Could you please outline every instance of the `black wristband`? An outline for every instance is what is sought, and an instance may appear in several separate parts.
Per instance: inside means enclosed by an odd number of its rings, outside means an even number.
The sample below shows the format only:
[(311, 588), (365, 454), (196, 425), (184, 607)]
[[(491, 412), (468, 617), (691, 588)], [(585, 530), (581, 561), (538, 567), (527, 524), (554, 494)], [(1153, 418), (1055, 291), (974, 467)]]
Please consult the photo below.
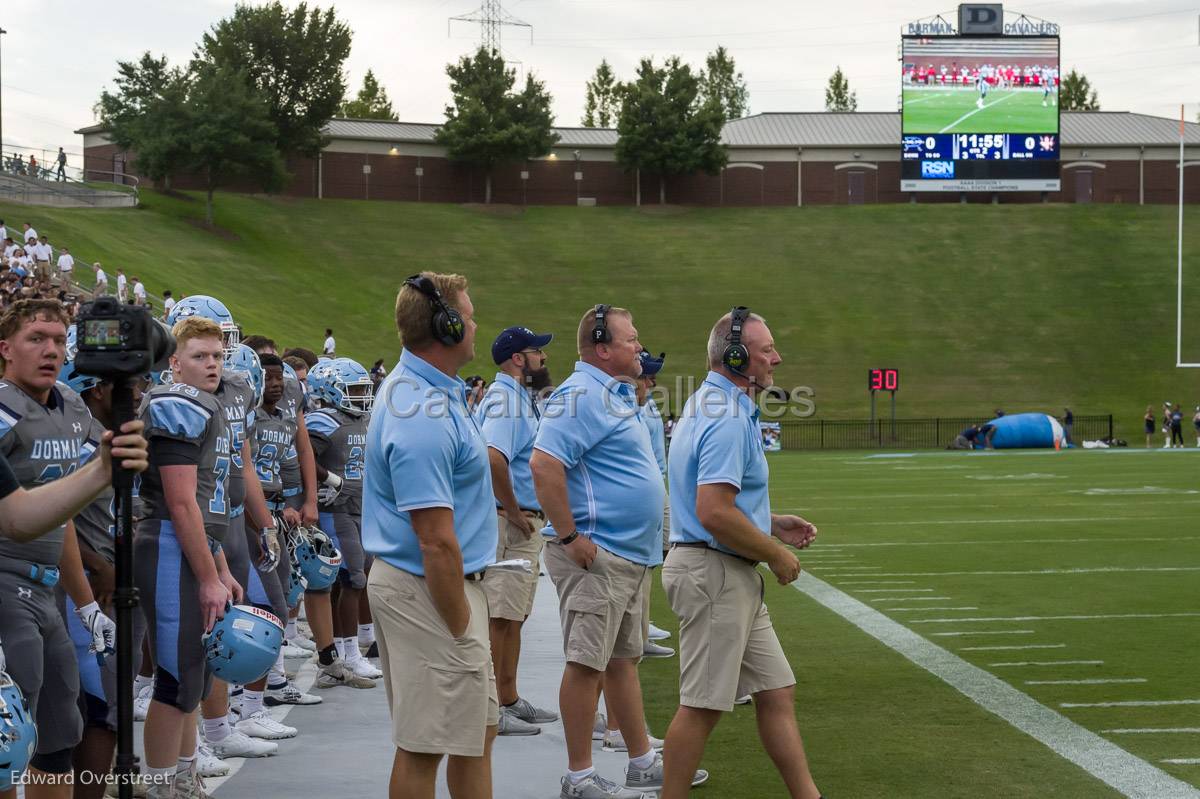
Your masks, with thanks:
[(579, 533), (577, 529), (566, 536), (558, 539), (557, 543), (561, 545), (568, 545), (574, 541), (579, 537)]

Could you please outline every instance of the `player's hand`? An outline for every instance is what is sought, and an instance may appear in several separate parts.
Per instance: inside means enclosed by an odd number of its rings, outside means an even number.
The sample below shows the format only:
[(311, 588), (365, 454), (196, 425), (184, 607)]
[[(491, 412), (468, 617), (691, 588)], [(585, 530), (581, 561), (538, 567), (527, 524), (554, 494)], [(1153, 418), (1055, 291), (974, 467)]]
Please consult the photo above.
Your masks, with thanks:
[(780, 545), (776, 554), (767, 564), (781, 585), (788, 585), (797, 579), (801, 569), (799, 561), (795, 554)]
[(596, 558), (598, 553), (598, 547), (586, 536), (581, 534), (572, 542), (564, 546), (564, 551), (575, 563), (585, 570), (589, 569)]
[(121, 435), (114, 437), (113, 431), (106, 431), (101, 438), (101, 455), (105, 469), (110, 470), (114, 457), (126, 469), (136, 472), (143, 472), (148, 466), (148, 442), (141, 434), (145, 424), (140, 420), (133, 420), (121, 425)]
[(526, 540), (530, 539), (534, 533), (534, 528), (530, 520), (523, 511), (518, 508), (515, 511), (505, 510), (504, 515), (506, 519), (520, 530)]
[(219, 579), (203, 582), (199, 586), (199, 601), (205, 632), (210, 632), (218, 619), (223, 617), (225, 609), (231, 598), (230, 589)]
[(285, 528), (290, 529), (294, 529), (299, 526), (304, 522), (303, 518), (300, 512), (293, 508), (284, 508), (281, 515)]
[(260, 532), (259, 541), (260, 553), (255, 564), (258, 571), (265, 573), (273, 571), (279, 563), (280, 555), (280, 544), (278, 534), (275, 528), (265, 528)]
[(801, 549), (808, 547), (815, 539), (818, 531), (816, 526), (798, 516), (792, 515), (779, 515), (772, 518), (772, 534), (785, 544)]
[(89, 569), (88, 579), (94, 598), (100, 605), (105, 606), (110, 605), (115, 591), (115, 570), (112, 565), (105, 563), (102, 567)]
[(234, 604), (242, 603), (244, 592), (242, 586), (235, 580), (230, 572), (227, 570), (218, 574), (218, 578), (221, 583), (226, 589), (231, 597)]
[(85, 628), (92, 635), (92, 642), (89, 646), (88, 651), (94, 654), (107, 655), (115, 651), (116, 624), (102, 612), (98, 603), (94, 601), (76, 609), (76, 613)]
[(341, 477), (331, 472), (330, 471), (322, 485), (318, 487), (317, 496), (318, 504), (328, 506), (334, 502), (340, 493), (343, 481)]
[(319, 521), (319, 512), (315, 498), (306, 501), (301, 510), (301, 519), (304, 525), (311, 526), (316, 526)]

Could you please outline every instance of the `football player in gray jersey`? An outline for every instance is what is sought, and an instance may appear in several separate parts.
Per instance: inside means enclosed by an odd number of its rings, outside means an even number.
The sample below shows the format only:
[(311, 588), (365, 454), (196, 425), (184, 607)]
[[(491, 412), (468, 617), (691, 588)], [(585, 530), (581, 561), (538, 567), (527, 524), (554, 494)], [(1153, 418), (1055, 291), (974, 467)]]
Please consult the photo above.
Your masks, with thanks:
[[(101, 655), (111, 653), (115, 642), (115, 626), (95, 601), (82, 567), (74, 525), (70, 521), (39, 538), (24, 543), (0, 538), (0, 641), (22, 656), (8, 661), (8, 672), (24, 694), (38, 728), (37, 750), (30, 762), (31, 779), (25, 795), (32, 797), (58, 795), (57, 785), (72, 771), (71, 753), (82, 735), (82, 719), (77, 705), (79, 674), (75, 651), (55, 599), (54, 587), (60, 580), (91, 637), (90, 652)], [(74, 471), (94, 454), (100, 442), (89, 437), (93, 420), (76, 392), (56, 384), (65, 356), (67, 319), (59, 302), (43, 300), (19, 300), (0, 317), (0, 356), (4, 369), (0, 384), (0, 449), (23, 487), (52, 482)]]
[[(84, 728), (82, 740), (75, 750), (73, 761), (77, 772), (74, 796), (78, 799), (102, 799), (105, 789), (105, 780), (110, 771), (116, 743), (117, 717), (117, 658), (109, 657), (101, 661), (88, 655), (91, 637), (87, 629), (67, 612), (68, 631), (74, 644), (80, 671), (82, 693), (80, 706), (84, 713)], [(81, 558), (94, 595), (104, 612), (111, 615), (112, 599), (115, 588), (115, 537), (114, 496), (111, 486), (76, 516), (74, 520)], [(68, 360), (61, 371), (60, 380), (82, 397), (93, 417), (91, 437), (98, 440), (113, 423), (111, 383), (77, 372), (72, 361)], [(145, 624), (140, 608), (132, 616), (133, 623), (132, 648), (135, 653), (141, 653)], [(146, 381), (136, 381), (131, 385), (134, 405), (140, 404)], [(69, 612), (75, 605), (68, 596), (65, 606)]]
[(241, 601), (242, 588), (231, 576), (220, 542), (226, 538), (231, 435), (222, 407), (213, 394), (221, 380), (222, 352), (221, 328), (211, 320), (195, 315), (178, 321), (173, 329), (178, 348), (170, 360), (173, 384), (153, 388), (144, 396), (138, 416), (146, 421), (152, 465), (141, 481), (140, 493), (146, 517), (137, 524), (135, 538), (135, 575), (156, 667), (154, 689), (144, 728), (145, 762), (153, 796), (194, 795), (199, 785), (193, 766), (196, 754), (196, 710), (212, 679), (208, 672), (202, 635), (213, 626), (229, 601)]

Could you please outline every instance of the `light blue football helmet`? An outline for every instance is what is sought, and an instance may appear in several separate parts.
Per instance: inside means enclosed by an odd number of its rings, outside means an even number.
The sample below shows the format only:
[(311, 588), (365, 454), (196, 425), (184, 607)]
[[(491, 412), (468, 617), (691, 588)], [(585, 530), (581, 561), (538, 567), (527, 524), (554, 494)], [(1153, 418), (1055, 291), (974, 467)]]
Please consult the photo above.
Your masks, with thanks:
[(36, 750), (37, 740), (36, 727), (28, 703), (20, 689), (6, 672), (0, 671), (0, 791), (10, 790), (17, 784)]
[(198, 315), (216, 322), (221, 328), (224, 345), (225, 358), (229, 358), (240, 344), (240, 331), (227, 307), (220, 301), (208, 295), (192, 295), (181, 300), (172, 308), (167, 320), (168, 326), (172, 327), (181, 319)]
[(308, 590), (322, 590), (331, 586), (336, 579), (342, 563), (342, 556), (328, 534), (316, 527), (300, 526), (295, 531), (294, 565), (301, 575)]
[(356, 415), (369, 414), (373, 407), (373, 392), (374, 384), (368, 372), (354, 360), (347, 358), (337, 358), (327, 362), (320, 362), (309, 373), (309, 387), (317, 393), (317, 397), (328, 406), (335, 407)]
[(283, 643), (284, 625), (273, 613), (248, 605), (234, 605), (226, 609), (224, 617), (216, 622), (211, 632), (203, 637), (208, 667), (214, 675), (228, 683), (246, 684), (254, 681), (266, 674), (275, 663)]
[(256, 406), (261, 404), (264, 386), (264, 375), (258, 355), (248, 345), (238, 344), (231, 354), (227, 353), (224, 363), (225, 369), (245, 376), (255, 392)]

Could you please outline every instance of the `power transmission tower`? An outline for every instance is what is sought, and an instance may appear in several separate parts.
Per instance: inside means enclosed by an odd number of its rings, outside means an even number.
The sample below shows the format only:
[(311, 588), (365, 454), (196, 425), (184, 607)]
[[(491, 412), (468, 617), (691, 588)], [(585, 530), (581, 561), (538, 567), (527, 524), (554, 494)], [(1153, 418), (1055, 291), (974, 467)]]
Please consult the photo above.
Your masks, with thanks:
[(450, 23), (454, 21), (479, 23), (481, 30), (481, 46), (490, 52), (502, 55), (501, 34), (503, 26), (528, 28), (530, 35), (530, 39), (532, 43), (532, 26), (506, 12), (499, 0), (481, 0), (480, 7), (468, 13), (448, 18), (448, 36), (450, 28)]

